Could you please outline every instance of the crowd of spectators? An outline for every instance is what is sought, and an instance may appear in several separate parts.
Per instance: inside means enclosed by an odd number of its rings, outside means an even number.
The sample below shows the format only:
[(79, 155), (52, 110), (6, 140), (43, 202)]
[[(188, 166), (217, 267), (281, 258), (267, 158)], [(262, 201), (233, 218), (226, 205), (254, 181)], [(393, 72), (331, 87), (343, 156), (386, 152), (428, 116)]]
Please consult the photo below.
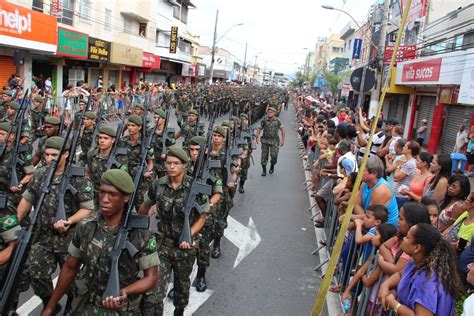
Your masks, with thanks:
[[(367, 147), (373, 120), (360, 110), (354, 110), (342, 105), (333, 107), (323, 98), (308, 101), (306, 97), (296, 95), (294, 101), (297, 113), (298, 130), (304, 145), (302, 153), (306, 170), (312, 173), (311, 192), (321, 211), (321, 217), (315, 219), (315, 226), (321, 228), (327, 227), (326, 217), (336, 215), (341, 223), (352, 191), (358, 192), (337, 270), (348, 269), (340, 284), (333, 284), (330, 290), (340, 294), (342, 306), (348, 314), (355, 311), (361, 294), (356, 288), (369, 288), (371, 293), (365, 315), (384, 315), (389, 309), (401, 315), (474, 315), (474, 296), (469, 296), (474, 280), (474, 198), (468, 177), (460, 171), (452, 171), (452, 161), (449, 154), (442, 153), (433, 155), (422, 148), (426, 133), (425, 127), (418, 130), (413, 139), (404, 139), (404, 128), (396, 118), (379, 118), (371, 148)], [(355, 187), (357, 172), (365, 151), (369, 152), (360, 187)], [(349, 257), (348, 249), (354, 243), (362, 248), (355, 259)], [(465, 142), (465, 149), (471, 148), (463, 132), (463, 140), (455, 143), (454, 150), (459, 152)], [(369, 266), (373, 258), (375, 267), (369, 271)], [(347, 260), (352, 260), (353, 264), (347, 265)]]

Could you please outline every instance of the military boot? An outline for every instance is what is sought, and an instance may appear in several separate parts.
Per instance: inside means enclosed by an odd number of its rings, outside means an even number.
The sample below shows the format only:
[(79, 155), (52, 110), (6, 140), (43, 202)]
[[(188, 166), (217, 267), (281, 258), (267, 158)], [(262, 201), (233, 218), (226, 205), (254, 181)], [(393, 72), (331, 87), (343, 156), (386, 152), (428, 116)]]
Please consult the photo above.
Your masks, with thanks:
[(203, 292), (207, 289), (207, 285), (206, 281), (205, 276), (206, 269), (202, 267), (199, 267), (197, 272), (196, 279), (196, 290), (199, 292)]
[(214, 240), (213, 247), (211, 255), (211, 257), (215, 259), (220, 257), (221, 256), (220, 243), (220, 238), (215, 238)]
[(273, 174), (274, 172), (274, 164), (271, 164), (269, 171), (270, 174)]
[(261, 176), (266, 176), (266, 165), (263, 165), (262, 163), (262, 172)]
[(175, 293), (174, 287), (168, 292), (167, 297), (172, 300), (174, 299)]
[(177, 306), (174, 311), (174, 316), (183, 316), (184, 312), (184, 308), (180, 307), (178, 308)]
[(241, 193), (241, 194), (245, 193), (244, 186), (245, 180), (240, 180), (239, 185), (239, 193)]

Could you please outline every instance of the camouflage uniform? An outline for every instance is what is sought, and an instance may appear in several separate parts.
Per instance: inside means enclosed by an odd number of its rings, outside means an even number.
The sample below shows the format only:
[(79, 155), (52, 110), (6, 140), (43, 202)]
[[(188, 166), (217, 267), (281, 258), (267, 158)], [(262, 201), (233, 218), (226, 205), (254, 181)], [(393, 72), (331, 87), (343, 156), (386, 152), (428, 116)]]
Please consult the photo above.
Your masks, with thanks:
[[(169, 175), (154, 181), (145, 198), (146, 205), (152, 205), (156, 203), (157, 209), (157, 230), (163, 241), (163, 245), (159, 251), (159, 255), (161, 264), (160, 269), (160, 289), (159, 293), (161, 296), (159, 300), (161, 306), (156, 307), (158, 316), (162, 314), (162, 302), (170, 281), (172, 270), (174, 274), (174, 287), (175, 291), (174, 300), (174, 304), (175, 308), (185, 308), (189, 302), (190, 281), (189, 277), (196, 257), (196, 249), (187, 250), (178, 248), (179, 239), (183, 230), (184, 220), (184, 216), (183, 209), (186, 196), (189, 191), (192, 181), (191, 177), (185, 176), (182, 184), (175, 190), (171, 185)], [(200, 195), (196, 198), (205, 213), (209, 212), (208, 196)], [(191, 227), (199, 216), (197, 212), (191, 212), (189, 220)]]
[(82, 151), (79, 156), (79, 161), (80, 165), (85, 166), (87, 162), (87, 154), (92, 145), (93, 139), (94, 130), (94, 126), (93, 125), (91, 129), (83, 128), (82, 133), (80, 140), (81, 149)]
[[(75, 230), (75, 226), (71, 226), (65, 233), (61, 234), (52, 226), (57, 209), (59, 185), (63, 175), (53, 177), (51, 189), (44, 201), (37, 222), (35, 226), (33, 242), (27, 261), (27, 268), (31, 279), (31, 283), (35, 293), (44, 301), (49, 299), (53, 290), (51, 277), (58, 265), (62, 266), (67, 256), (67, 249)], [(94, 210), (93, 184), (87, 178), (81, 177), (72, 177), (70, 184), (78, 190), (77, 194), (73, 195), (68, 191), (64, 199), (66, 216), (68, 218), (81, 208), (84, 209)], [(33, 205), (35, 205), (39, 196), (44, 181), (47, 173), (48, 167), (44, 167), (37, 170), (23, 195), (24, 198)], [(67, 297), (72, 298), (72, 291), (70, 291)]]
[(45, 145), (46, 141), (49, 137), (46, 135), (44, 136), (43, 136), (39, 139), (36, 151), (35, 151), (34, 155), (39, 157), (40, 158), (39, 162), (37, 166), (44, 166), (46, 163), (44, 159)]
[(179, 112), (177, 113), (178, 117), (178, 121), (180, 126), (186, 122), (187, 122), (188, 112), (191, 109), (192, 105), (191, 101), (188, 96), (188, 98), (186, 99), (179, 99)]
[[(166, 175), (166, 172), (165, 161), (161, 159), (161, 154), (163, 146), (162, 145), (163, 140), (162, 139), (163, 135), (162, 133), (160, 134), (156, 134), (154, 140), (153, 145), (154, 159), (153, 163), (154, 169), (158, 179)], [(176, 142), (173, 136), (169, 142), (170, 143), (165, 145), (168, 147), (174, 145)], [(152, 129), (148, 129), (148, 135), (150, 135), (152, 131)]]
[[(103, 294), (106, 289), (111, 267), (111, 253), (116, 240), (119, 227), (111, 228), (107, 227), (102, 216), (98, 215), (83, 220), (77, 227), (68, 248), (69, 255), (79, 259), (84, 265), (81, 272), (84, 282), (81, 282), (82, 287), (78, 289), (78, 294), (73, 303), (73, 310), (76, 315), (141, 315), (140, 306), (142, 295), (129, 295), (123, 308), (118, 312), (104, 308), (101, 303)], [(140, 271), (159, 265), (156, 236), (148, 230), (134, 229), (129, 234), (129, 241), (138, 249), (138, 253), (132, 258), (127, 250), (122, 253), (119, 260), (119, 283), (123, 286), (131, 284), (139, 279)]]
[(268, 159), (269, 153), (271, 158), (270, 164), (275, 165), (277, 162), (278, 154), (279, 150), (280, 140), (278, 133), (284, 126), (282, 122), (276, 117), (272, 119), (264, 118), (261, 122), (260, 128), (263, 132), (261, 139), (262, 146), (261, 161), (262, 166), (266, 166)]
[(187, 122), (181, 127), (180, 132), (181, 134), (184, 138), (183, 143), (183, 147), (187, 147), (192, 137), (197, 136), (203, 136), (205, 133), (204, 126), (198, 127), (198, 121), (196, 121), (191, 123)]
[(32, 109), (30, 112), (31, 120), (31, 143), (32, 143), (37, 139), (43, 136), (44, 136), (44, 131), (40, 129), (42, 128), (41, 123), (47, 115), (49, 115), (48, 111), (46, 110), (42, 112), (41, 108), (40, 110)]

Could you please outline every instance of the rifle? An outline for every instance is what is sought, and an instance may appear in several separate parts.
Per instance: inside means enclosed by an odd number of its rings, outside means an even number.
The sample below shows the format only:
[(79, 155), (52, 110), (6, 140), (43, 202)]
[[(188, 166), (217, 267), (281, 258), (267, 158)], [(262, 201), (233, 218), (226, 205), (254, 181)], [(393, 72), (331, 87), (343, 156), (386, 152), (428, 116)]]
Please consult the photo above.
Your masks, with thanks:
[[(61, 136), (64, 130), (65, 122), (65, 116), (66, 116), (64, 112), (61, 116), (60, 121), (60, 123), (58, 135)], [(69, 124), (72, 125), (74, 124)]]
[[(97, 146), (97, 138), (99, 133), (101, 120), (103, 115), (104, 109), (104, 107), (99, 105), (99, 110), (97, 115), (96, 118), (94, 129), (92, 137), (92, 143), (89, 150), (90, 151), (94, 150)], [(91, 97), (90, 97), (87, 105), (85, 108), (87, 109), (91, 103)], [(117, 138), (121, 137), (119, 136), (121, 135), (117, 135)]]
[(119, 147), (119, 143), (120, 135), (122, 135), (124, 127), (124, 123), (120, 122), (117, 128), (116, 136), (116, 140), (115, 141), (112, 149), (107, 160), (106, 167), (107, 170), (112, 168), (115, 167), (120, 167), (120, 162), (116, 159), (117, 155), (127, 155), (127, 149), (123, 147)]
[(65, 140), (60, 150), (57, 158), (53, 160), (48, 168), (46, 175), (43, 182), (37, 202), (31, 212), (29, 224), (17, 233), (18, 239), (16, 242), (11, 258), (2, 277), (0, 293), (0, 310), (2, 315), (8, 315), (9, 309), (12, 302), (11, 295), (13, 296), (17, 287), (19, 278), (23, 270), (31, 244), (32, 237), (34, 228), (41, 211), (46, 195), (50, 193), (51, 188), (54, 176), (58, 166), (60, 158), (66, 150), (67, 142), (72, 128), (72, 124), (70, 124), (66, 132)]
[[(86, 111), (92, 99), (90, 96), (87, 104), (82, 111), (79, 120), (76, 133), (74, 133), (71, 144), (68, 157), (66, 161), (64, 173), (61, 179), (58, 190), (58, 204), (56, 214), (54, 220), (55, 223), (61, 220), (68, 220), (65, 211), (65, 194), (69, 191), (73, 195), (77, 194), (78, 190), (71, 185), (70, 181), (73, 176), (85, 176), (85, 171), (84, 167), (75, 165), (74, 163), (78, 143), (80, 134), (79, 132), (82, 127), (83, 122)], [(66, 137), (65, 142), (69, 141)]]
[(204, 194), (210, 196), (212, 193), (212, 187), (206, 183), (208, 179), (202, 176), (203, 167), (205, 160), (206, 147), (212, 140), (212, 128), (214, 119), (213, 117), (209, 124), (205, 145), (200, 147), (198, 158), (195, 164), (193, 174), (193, 179), (183, 207), (184, 219), (183, 230), (178, 243), (185, 242), (192, 246), (191, 226), (189, 218), (192, 210), (195, 208), (200, 215), (203, 211), (199, 204), (195, 201), (198, 194)]
[(232, 172), (231, 170), (232, 158), (238, 156), (242, 155), (243, 152), (242, 149), (236, 148), (235, 147), (232, 140), (231, 139), (230, 129), (229, 127), (226, 131), (226, 141), (225, 145), (226, 149), (226, 156), (224, 166), (226, 170), (227, 177), (226, 178), (226, 185), (228, 185), (233, 182), (232, 179)]
[[(147, 128), (148, 106), (149, 106), (149, 95), (148, 93), (145, 97), (144, 104), (144, 109), (142, 121), (141, 138), (141, 155), (145, 155), (146, 157), (146, 148), (147, 132), (146, 134)], [(153, 136), (154, 137), (153, 133), (151, 136)]]
[(164, 128), (162, 138), (162, 146), (161, 155), (166, 155), (167, 149), (167, 145), (171, 140), (171, 135), (174, 135), (174, 128), (168, 126), (171, 112), (169, 109), (167, 112), (166, 110), (166, 115), (164, 124)]
[(0, 144), (0, 161), (3, 161), (4, 155), (6, 151), (8, 139), (10, 138), (10, 136), (17, 127), (20, 117), (23, 121), (24, 112), (25, 114), (26, 109), (27, 108), (23, 109), (23, 106), (26, 101), (26, 96), (28, 95), (29, 91), (27, 88), (25, 95), (25, 97), (23, 98), (19, 108), (15, 113), (12, 121), (11, 124), (9, 131), (8, 131), (4, 142)]
[[(216, 178), (210, 174), (210, 169), (222, 168), (221, 161), (218, 159), (209, 159), (209, 158), (205, 161), (205, 165), (203, 169), (201, 178), (202, 178), (207, 184), (209, 180), (213, 184), (216, 180)], [(213, 130), (213, 127), (215, 118), (215, 114), (212, 114), (212, 115), (209, 122), (209, 126), (208, 130)], [(206, 139), (206, 144), (205, 146), (209, 151), (212, 145), (212, 137), (210, 137)]]
[(136, 228), (141, 229), (149, 229), (149, 224), (148, 217), (140, 215), (132, 214), (141, 183), (142, 178), (147, 160), (146, 156), (146, 152), (151, 148), (156, 130), (157, 125), (156, 124), (146, 142), (145, 151), (134, 178), (135, 191), (132, 193), (128, 202), (128, 207), (122, 224), (117, 234), (114, 246), (111, 253), (111, 269), (105, 292), (102, 297), (104, 299), (110, 296), (117, 297), (121, 295), (120, 290), (119, 265), (119, 260), (123, 250), (127, 250), (132, 258), (138, 253), (138, 249), (129, 241), (129, 234), (131, 230)]

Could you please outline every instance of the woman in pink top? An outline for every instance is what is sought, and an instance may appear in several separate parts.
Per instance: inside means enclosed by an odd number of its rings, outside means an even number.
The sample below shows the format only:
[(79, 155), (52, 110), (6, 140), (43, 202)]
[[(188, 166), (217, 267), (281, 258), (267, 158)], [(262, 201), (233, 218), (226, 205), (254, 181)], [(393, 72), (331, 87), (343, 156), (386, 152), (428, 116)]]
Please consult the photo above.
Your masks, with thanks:
[(454, 175), (449, 178), (448, 183), (448, 187), (446, 196), (443, 203), (440, 207), (441, 210), (438, 221), (438, 230), (442, 233), (453, 224), (458, 217), (465, 211), (466, 211), (463, 207), (463, 201), (469, 196), (471, 189), (469, 180), (466, 176), (462, 175)]
[(409, 197), (409, 199), (415, 201), (420, 202), (423, 196), (423, 193), (428, 186), (433, 175), (430, 171), (430, 166), (433, 160), (433, 154), (426, 152), (421, 152), (416, 159), (416, 163), (417, 171), (413, 179), (409, 185), (409, 190), (401, 190), (401, 194), (405, 196)]

